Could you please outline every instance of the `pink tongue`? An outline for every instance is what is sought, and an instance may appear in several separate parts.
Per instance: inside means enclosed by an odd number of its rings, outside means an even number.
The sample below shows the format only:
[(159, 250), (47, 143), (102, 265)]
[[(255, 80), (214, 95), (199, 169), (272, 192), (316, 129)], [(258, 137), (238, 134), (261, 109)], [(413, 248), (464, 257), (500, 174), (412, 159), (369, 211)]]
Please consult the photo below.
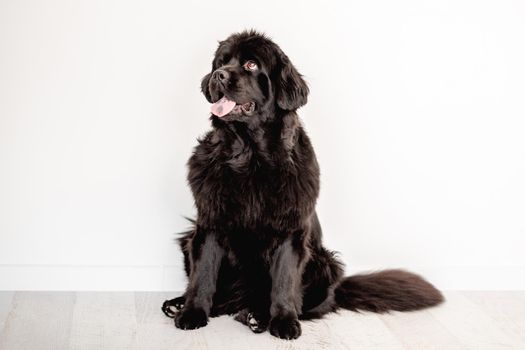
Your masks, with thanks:
[(219, 117), (222, 117), (232, 111), (236, 104), (235, 102), (230, 100), (224, 96), (218, 101), (211, 105), (211, 112), (215, 115)]

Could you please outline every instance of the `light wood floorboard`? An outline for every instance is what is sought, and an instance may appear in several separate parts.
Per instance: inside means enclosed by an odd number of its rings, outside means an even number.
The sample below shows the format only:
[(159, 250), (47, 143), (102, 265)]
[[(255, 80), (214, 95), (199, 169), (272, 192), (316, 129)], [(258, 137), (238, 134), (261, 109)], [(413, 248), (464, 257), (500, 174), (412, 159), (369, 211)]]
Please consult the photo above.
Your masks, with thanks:
[(0, 331), (4, 328), (5, 322), (9, 313), (11, 309), (12, 300), (14, 295), (14, 292), (8, 291), (4, 292), (0, 292)]
[[(465, 348), (470, 349), (482, 350), (507, 349), (525, 349), (525, 344), (512, 334), (508, 329), (499, 327), (493, 318), (488, 315), (482, 308), (468, 298), (464, 293), (456, 292), (451, 292), (446, 294), (447, 300), (446, 304), (441, 307), (430, 309), (428, 310), (437, 320), (441, 324), (462, 343)], [(492, 296), (486, 295), (486, 299), (492, 301)]]
[(446, 292), (447, 302), (439, 307), (417, 312), (380, 315), (342, 311), (317, 321), (302, 322), (303, 335), (296, 341), (283, 341), (267, 334), (254, 334), (246, 327), (226, 316), (211, 319), (208, 326), (194, 331), (182, 331), (175, 328), (172, 320), (161, 314), (160, 305), (165, 299), (174, 297), (179, 293), (143, 292), (0, 292), (0, 349), (14, 350), (25, 349), (108, 349), (112, 350), (125, 349), (169, 350), (234, 349), (264, 350), (268, 349), (291, 350), (403, 349), (474, 349), (525, 349), (525, 292)]

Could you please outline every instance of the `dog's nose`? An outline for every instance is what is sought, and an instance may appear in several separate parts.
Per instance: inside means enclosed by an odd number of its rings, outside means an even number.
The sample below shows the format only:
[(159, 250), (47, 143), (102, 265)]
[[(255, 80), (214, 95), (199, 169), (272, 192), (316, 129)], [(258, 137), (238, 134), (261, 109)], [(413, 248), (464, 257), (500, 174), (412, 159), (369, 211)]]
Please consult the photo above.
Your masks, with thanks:
[(213, 76), (214, 79), (223, 83), (227, 82), (229, 80), (230, 76), (230, 75), (226, 70), (220, 69), (216, 69), (218, 70), (214, 71)]

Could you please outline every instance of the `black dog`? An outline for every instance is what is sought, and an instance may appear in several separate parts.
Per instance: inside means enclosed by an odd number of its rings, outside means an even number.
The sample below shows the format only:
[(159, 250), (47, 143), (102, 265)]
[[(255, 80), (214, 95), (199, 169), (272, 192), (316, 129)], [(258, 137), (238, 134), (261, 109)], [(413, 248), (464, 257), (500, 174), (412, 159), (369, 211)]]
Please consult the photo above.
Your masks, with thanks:
[(286, 339), (295, 339), (301, 335), (300, 319), (317, 318), (340, 307), (352, 310), (364, 310), (376, 312), (415, 310), (439, 304), (443, 299), (441, 293), (417, 275), (399, 270), (390, 270), (366, 275), (343, 277), (342, 264), (322, 244), (321, 229), (315, 210), (319, 189), (319, 169), (311, 143), (300, 123), (296, 110), (307, 102), (309, 90), (303, 78), (278, 46), (262, 34), (251, 31), (232, 35), (220, 44), (215, 54), (211, 72), (202, 79), (202, 91), (212, 106), (212, 129), (199, 142), (189, 162), (189, 180), (198, 212), (194, 228), (180, 239), (189, 282), (184, 296), (164, 302), (163, 311), (175, 320), (175, 325), (182, 329), (193, 329), (207, 325), (209, 315), (236, 314), (236, 319), (246, 324), (255, 332), (262, 332), (269, 328), (272, 335)]

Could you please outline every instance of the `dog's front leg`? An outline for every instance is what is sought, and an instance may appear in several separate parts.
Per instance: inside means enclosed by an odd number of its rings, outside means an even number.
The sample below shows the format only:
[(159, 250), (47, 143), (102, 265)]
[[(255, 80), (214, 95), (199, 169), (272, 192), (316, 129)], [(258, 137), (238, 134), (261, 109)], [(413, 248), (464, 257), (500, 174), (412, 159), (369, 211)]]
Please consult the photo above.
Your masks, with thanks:
[(216, 290), (217, 277), (224, 251), (218, 243), (216, 233), (212, 230), (207, 230), (197, 227), (197, 231), (191, 242), (191, 250), (190, 255), (191, 271), (189, 277), (189, 282), (186, 291), (184, 308), (175, 315), (175, 326), (181, 329), (193, 329), (205, 326), (208, 322), (208, 318), (212, 305), (213, 296)]
[(301, 253), (302, 245), (293, 245), (293, 237), (290, 237), (276, 249), (272, 257), (270, 272), (272, 280), (271, 299), (271, 303), (270, 312), (271, 316), (270, 327), (270, 333), (277, 337), (285, 339), (293, 339), (298, 338), (301, 334), (301, 327), (298, 318), (302, 305), (301, 280), (303, 264), (300, 257), (305, 255)]

